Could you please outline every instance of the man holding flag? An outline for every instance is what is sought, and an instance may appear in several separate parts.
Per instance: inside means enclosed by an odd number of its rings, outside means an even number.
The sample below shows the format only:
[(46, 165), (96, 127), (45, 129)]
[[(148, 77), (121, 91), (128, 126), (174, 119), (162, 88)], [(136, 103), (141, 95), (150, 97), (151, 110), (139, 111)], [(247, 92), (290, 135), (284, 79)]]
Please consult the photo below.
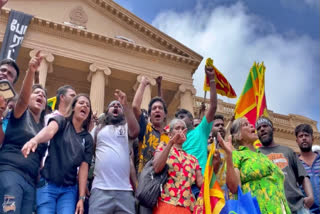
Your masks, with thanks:
[[(223, 191), (220, 187), (218, 181), (221, 177), (217, 179), (216, 174), (219, 170), (220, 174), (224, 174), (224, 166), (221, 166), (222, 160), (219, 153), (215, 147), (215, 143), (212, 143), (210, 149), (206, 166), (204, 174), (204, 180), (198, 200), (194, 210), (194, 214), (205, 214), (203, 213), (212, 214), (217, 214), (221, 211), (225, 204), (225, 200)], [(216, 87), (216, 93), (226, 97), (233, 98), (237, 96), (233, 89), (231, 85), (223, 75), (213, 64), (213, 60), (209, 57), (206, 61), (206, 68), (213, 68), (214, 74), (214, 81), (210, 80), (210, 76), (206, 74), (204, 85), (204, 89), (205, 93), (210, 89), (211, 91), (212, 84), (214, 83)], [(224, 119), (221, 115), (219, 116), (214, 116), (213, 120), (216, 127), (213, 127), (214, 135), (218, 132), (220, 132), (225, 135), (224, 123)], [(213, 93), (210, 91), (210, 95)]]
[[(176, 112), (175, 116), (176, 118), (184, 120), (188, 129), (187, 135), (186, 133), (187, 138), (182, 147), (184, 151), (194, 156), (198, 159), (200, 167), (202, 168), (202, 174), (204, 174), (207, 158), (207, 140), (211, 131), (212, 127), (212, 123), (217, 107), (217, 99), (215, 79), (215, 72), (213, 67), (207, 67), (206, 65), (205, 70), (206, 74), (209, 79), (210, 87), (210, 105), (207, 112), (203, 118), (200, 124), (195, 128), (193, 128), (193, 116), (188, 110), (184, 109), (180, 109)], [(193, 194), (197, 197), (200, 191), (196, 186), (193, 186), (192, 189)]]

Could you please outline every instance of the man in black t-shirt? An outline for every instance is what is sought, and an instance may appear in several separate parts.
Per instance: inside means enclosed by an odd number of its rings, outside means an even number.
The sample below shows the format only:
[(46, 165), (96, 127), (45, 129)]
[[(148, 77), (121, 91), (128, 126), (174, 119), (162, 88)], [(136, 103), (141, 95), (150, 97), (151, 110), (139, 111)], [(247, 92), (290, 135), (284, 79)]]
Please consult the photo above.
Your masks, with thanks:
[[(5, 59), (1, 61), (0, 62), (0, 80), (6, 80), (12, 84), (12, 85), (18, 80), (19, 74), (19, 68), (15, 62), (13, 60), (9, 59)], [(0, 106), (6, 106), (6, 101), (2, 95), (0, 93)], [(2, 115), (6, 108), (0, 108), (0, 124), (2, 124)], [(2, 136), (2, 134), (0, 134), (0, 139)]]
[[(259, 139), (263, 146), (259, 148), (262, 153), (268, 156), (268, 158), (274, 162), (283, 172), (285, 176), (285, 180), (284, 184), (286, 197), (290, 208), (293, 214), (300, 213), (308, 213), (308, 209), (312, 206), (314, 200), (313, 198), (312, 187), (308, 175), (300, 161), (297, 156), (292, 149), (284, 146), (279, 145), (274, 142), (273, 135), (273, 126), (272, 121), (265, 117), (260, 117), (256, 123), (256, 127), (258, 134)], [(297, 184), (302, 185), (306, 193), (307, 197), (305, 197), (299, 188)]]

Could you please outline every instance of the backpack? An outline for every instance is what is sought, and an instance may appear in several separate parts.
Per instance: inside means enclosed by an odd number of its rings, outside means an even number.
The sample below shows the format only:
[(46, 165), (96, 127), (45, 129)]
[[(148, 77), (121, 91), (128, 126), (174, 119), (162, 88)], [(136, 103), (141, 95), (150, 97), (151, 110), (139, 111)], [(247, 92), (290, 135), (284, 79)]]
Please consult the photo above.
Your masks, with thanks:
[(162, 186), (167, 182), (168, 174), (168, 165), (166, 164), (163, 170), (159, 173), (155, 173), (153, 167), (152, 162), (153, 164), (153, 157), (151, 160), (147, 162), (142, 171), (139, 177), (138, 182), (138, 187), (136, 192), (136, 196), (140, 203), (142, 205), (146, 207), (152, 208), (156, 206), (157, 202), (162, 190)]

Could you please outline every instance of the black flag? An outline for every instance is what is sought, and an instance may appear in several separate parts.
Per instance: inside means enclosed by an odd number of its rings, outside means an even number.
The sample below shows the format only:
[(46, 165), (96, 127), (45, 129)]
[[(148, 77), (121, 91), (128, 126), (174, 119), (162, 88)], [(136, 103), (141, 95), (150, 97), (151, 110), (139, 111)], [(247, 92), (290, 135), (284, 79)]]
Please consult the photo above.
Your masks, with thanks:
[(18, 55), (23, 39), (32, 17), (31, 15), (20, 12), (19, 11), (11, 10), (7, 25), (6, 30), (2, 44), (0, 55), (0, 60), (5, 59), (11, 59), (15, 61), (17, 59)]

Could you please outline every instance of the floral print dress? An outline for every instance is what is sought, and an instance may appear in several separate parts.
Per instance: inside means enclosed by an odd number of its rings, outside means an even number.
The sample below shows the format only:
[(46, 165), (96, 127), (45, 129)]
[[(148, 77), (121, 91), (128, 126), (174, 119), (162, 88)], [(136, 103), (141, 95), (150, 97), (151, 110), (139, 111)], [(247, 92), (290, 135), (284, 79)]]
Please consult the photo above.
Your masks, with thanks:
[(246, 147), (240, 146), (238, 150), (232, 153), (234, 167), (239, 169), (240, 173), (241, 187), (243, 192), (246, 193), (250, 191), (252, 195), (256, 197), (258, 201), (260, 208), (262, 214), (290, 214), (291, 212), (288, 206), (284, 190), (284, 175), (279, 167), (278, 167), (263, 154), (257, 149), (256, 152), (252, 151)]
[[(196, 179), (196, 171), (201, 169), (198, 161), (193, 155), (187, 154), (184, 150), (175, 148), (174, 145), (170, 150), (166, 164), (168, 165), (168, 181), (164, 184), (162, 192), (159, 198), (162, 201), (171, 205), (184, 207), (192, 211), (194, 207), (195, 203), (195, 198), (191, 190), (191, 186), (195, 183)], [(156, 151), (162, 151), (165, 147), (165, 143), (162, 141)]]

